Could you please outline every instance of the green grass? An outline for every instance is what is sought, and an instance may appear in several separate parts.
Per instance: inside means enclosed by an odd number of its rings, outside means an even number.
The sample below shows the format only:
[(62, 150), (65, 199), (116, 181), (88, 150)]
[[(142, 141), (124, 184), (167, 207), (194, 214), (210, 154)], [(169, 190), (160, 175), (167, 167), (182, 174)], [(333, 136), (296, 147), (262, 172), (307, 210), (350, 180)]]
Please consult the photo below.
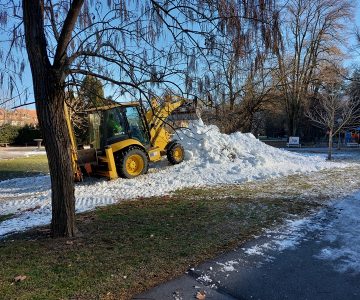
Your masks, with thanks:
[[(0, 294), (6, 299), (126, 299), (157, 284), (181, 274), (188, 269), (190, 265), (194, 265), (224, 251), (232, 248), (260, 233), (263, 229), (279, 222), (288, 214), (301, 214), (317, 206), (310, 202), (260, 198), (251, 200), (239, 197), (227, 197), (209, 200), (213, 190), (209, 190), (207, 195), (202, 194), (204, 190), (189, 189), (183, 194), (179, 193), (172, 197), (165, 197), (132, 201), (99, 209), (94, 212), (79, 215), (77, 220), (81, 236), (72, 240), (62, 239), (50, 239), (45, 229), (31, 231), (0, 242), (0, 256), (2, 260), (2, 266), (0, 270)], [(19, 283), (14, 283), (13, 278), (18, 275), (26, 275), (27, 279)]]
[(12, 159), (4, 159), (0, 160), (0, 181), (3, 180), (22, 177), (33, 176), (48, 172), (48, 166), (47, 157), (44, 155), (35, 155), (37, 156), (24, 157)]
[[(360, 186), (359, 167), (355, 166), (347, 169), (336, 169), (307, 174), (290, 176), (259, 182), (251, 182), (239, 185), (204, 188), (189, 188), (177, 191), (171, 197), (167, 196), (123, 202), (119, 204), (101, 208), (89, 213), (77, 215), (77, 222), (80, 233), (78, 237), (73, 239), (50, 239), (48, 228), (40, 228), (21, 234), (11, 236), (5, 240), (0, 240), (0, 295), (0, 299), (128, 299), (135, 295), (160, 283), (182, 274), (190, 267), (235, 247), (262, 233), (264, 228), (272, 227), (280, 223), (289, 215), (302, 215), (316, 209), (329, 199)], [(28, 276), (24, 281), (15, 283), (14, 278), (19, 275)], [(39, 158), (32, 158), (39, 171)], [(8, 218), (13, 216), (0, 216), (0, 222)]]
[(9, 214), (5, 215), (0, 215), (0, 222), (2, 222), (6, 220), (10, 219), (15, 215), (13, 214)]

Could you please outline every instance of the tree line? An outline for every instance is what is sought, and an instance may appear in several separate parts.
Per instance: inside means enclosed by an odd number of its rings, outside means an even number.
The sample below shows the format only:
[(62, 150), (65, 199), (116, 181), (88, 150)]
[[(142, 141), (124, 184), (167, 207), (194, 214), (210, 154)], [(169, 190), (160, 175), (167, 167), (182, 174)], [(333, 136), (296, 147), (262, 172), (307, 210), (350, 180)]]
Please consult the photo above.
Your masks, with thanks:
[[(314, 140), (318, 134), (326, 133), (331, 127), (328, 120), (320, 120), (319, 116), (325, 111), (332, 100), (332, 108), (338, 111), (334, 113), (333, 121), (340, 119), (347, 120), (343, 127), (358, 126), (359, 70), (352, 66), (344, 67), (344, 62), (348, 55), (344, 46), (352, 34), (353, 18), (353, 7), (350, 1), (324, 1), (290, 0), (278, 12), (279, 34), (273, 42), (271, 51), (254, 41), (246, 52), (237, 57), (230, 47), (226, 52), (222, 48), (212, 53), (212, 63), (209, 69), (214, 75), (211, 80), (206, 75), (193, 90), (194, 94), (198, 90), (204, 99), (212, 99), (211, 104), (213, 108), (207, 112), (206, 117), (209, 122), (216, 122), (223, 131), (229, 133), (236, 131), (251, 132), (257, 135), (269, 135), (274, 137), (299, 136), (308, 141)], [(345, 111), (351, 111), (351, 116), (344, 118)], [(321, 127), (321, 132), (317, 131), (314, 127)]]
[[(79, 95), (85, 77), (99, 79), (114, 101), (126, 98), (135, 99), (148, 106), (152, 97), (164, 94), (174, 94), (189, 98), (197, 96), (209, 111), (209, 120), (228, 120), (222, 125), (227, 132), (238, 130), (249, 132), (257, 131), (268, 111), (283, 115), (287, 135), (299, 135), (307, 112), (312, 107), (321, 107), (321, 99), (329, 99), (328, 94), (342, 101), (343, 79), (348, 76), (343, 67), (344, 51), (340, 46), (347, 37), (348, 24), (352, 22), (353, 3), (348, 0), (290, 0), (286, 1), (262, 0), (237, 1), (233, 0), (158, 0), (137, 1), (113, 0), (104, 1), (92, 0), (8, 0), (0, 4), (0, 58), (2, 62), (0, 82), (7, 94), (5, 102), (20, 99), (23, 94), (21, 90), (24, 71), (29, 66), (32, 77), (32, 88), (42, 135), (44, 139), (49, 163), (52, 192), (52, 218), (51, 227), (52, 237), (76, 235), (74, 186), (71, 162), (71, 146), (64, 113), (64, 101), (72, 95)], [(335, 73), (340, 82), (333, 82)]]

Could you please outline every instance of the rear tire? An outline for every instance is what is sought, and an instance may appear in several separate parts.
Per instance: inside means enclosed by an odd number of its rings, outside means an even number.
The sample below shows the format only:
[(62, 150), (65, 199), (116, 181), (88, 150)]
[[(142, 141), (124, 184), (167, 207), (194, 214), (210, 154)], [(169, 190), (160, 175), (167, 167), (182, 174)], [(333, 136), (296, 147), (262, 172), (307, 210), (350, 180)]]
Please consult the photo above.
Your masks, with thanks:
[(177, 164), (181, 163), (184, 159), (184, 156), (185, 152), (183, 146), (179, 143), (175, 142), (176, 143), (172, 143), (167, 150), (167, 158), (170, 163), (174, 165)]
[(126, 178), (130, 179), (147, 173), (148, 169), (148, 158), (146, 152), (139, 148), (130, 148), (123, 152), (118, 160), (117, 170), (120, 177)]

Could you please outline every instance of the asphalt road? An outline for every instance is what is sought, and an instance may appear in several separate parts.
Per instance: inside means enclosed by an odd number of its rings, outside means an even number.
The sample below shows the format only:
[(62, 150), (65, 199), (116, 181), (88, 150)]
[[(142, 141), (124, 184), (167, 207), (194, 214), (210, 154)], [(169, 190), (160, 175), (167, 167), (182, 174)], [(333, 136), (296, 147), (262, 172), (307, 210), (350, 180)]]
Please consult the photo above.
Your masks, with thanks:
[[(159, 286), (143, 294), (133, 297), (137, 300), (150, 299), (160, 300), (165, 299), (187, 300), (195, 298), (196, 292), (204, 290), (206, 294), (206, 299), (228, 300), (233, 299), (261, 299), (265, 300), (294, 299), (322, 299), (330, 300), (334, 299), (345, 300), (360, 299), (360, 274), (353, 271), (339, 272), (335, 261), (329, 260), (322, 260), (317, 257), (321, 250), (328, 247), (336, 248), (338, 241), (334, 240), (330, 242), (323, 238), (323, 233), (330, 229), (330, 223), (339, 216), (336, 208), (330, 208), (319, 219), (315, 219), (315, 229), (307, 230), (302, 234), (300, 243), (294, 247), (279, 251), (280, 250), (269, 249), (258, 255), (248, 255), (246, 249), (253, 249), (257, 245), (266, 245), (274, 242), (274, 238), (271, 234), (260, 237), (244, 245), (240, 248), (225, 254), (192, 269), (186, 274), (179, 278)], [(346, 257), (340, 258), (346, 261)], [(295, 235), (299, 235), (299, 231)]]

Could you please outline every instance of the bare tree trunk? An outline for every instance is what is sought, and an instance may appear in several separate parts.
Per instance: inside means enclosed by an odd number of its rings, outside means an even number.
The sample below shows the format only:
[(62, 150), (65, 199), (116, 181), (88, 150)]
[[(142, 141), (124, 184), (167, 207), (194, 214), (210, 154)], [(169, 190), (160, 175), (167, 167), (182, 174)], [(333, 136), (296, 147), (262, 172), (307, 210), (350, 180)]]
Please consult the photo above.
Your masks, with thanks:
[(40, 127), (41, 127), (48, 159), (50, 172), (52, 193), (52, 211), (51, 232), (53, 237), (64, 236), (75, 236), (75, 208), (74, 181), (71, 161), (70, 144), (68, 129), (66, 123), (64, 111), (64, 91), (56, 88), (49, 82), (48, 87), (50, 86), (47, 97), (37, 101), (36, 106), (39, 118)]
[(337, 150), (341, 150), (341, 133), (339, 129), (338, 137), (338, 141)]
[(229, 100), (230, 108), (229, 106), (230, 111), (233, 111), (234, 110), (235, 98), (234, 96), (230, 96)]
[(299, 124), (297, 116), (294, 116), (294, 119), (292, 121), (293, 125), (292, 126), (292, 135), (294, 136), (298, 136), (298, 122)]
[(333, 138), (333, 133), (332, 128), (330, 131), (329, 129), (329, 134), (328, 149), (328, 155), (327, 159), (330, 160), (332, 159), (332, 154)]
[(64, 113), (64, 102), (65, 98), (64, 87), (64, 73), (60, 70), (55, 69), (50, 63), (47, 53), (46, 46), (46, 40), (44, 32), (43, 8), (43, 1), (37, 1), (23, 0), (23, 7), (25, 35), (26, 44), (32, 75), (35, 99), (38, 118), (45, 144), (49, 165), (51, 181), (52, 195), (52, 212), (51, 233), (53, 237), (64, 236), (74, 236), (75, 230), (75, 203), (73, 175), (71, 161), (71, 153), (70, 140)]
[(295, 113), (293, 112), (292, 112), (288, 114), (287, 125), (288, 123), (288, 135), (291, 136), (297, 136), (298, 132), (298, 119)]

